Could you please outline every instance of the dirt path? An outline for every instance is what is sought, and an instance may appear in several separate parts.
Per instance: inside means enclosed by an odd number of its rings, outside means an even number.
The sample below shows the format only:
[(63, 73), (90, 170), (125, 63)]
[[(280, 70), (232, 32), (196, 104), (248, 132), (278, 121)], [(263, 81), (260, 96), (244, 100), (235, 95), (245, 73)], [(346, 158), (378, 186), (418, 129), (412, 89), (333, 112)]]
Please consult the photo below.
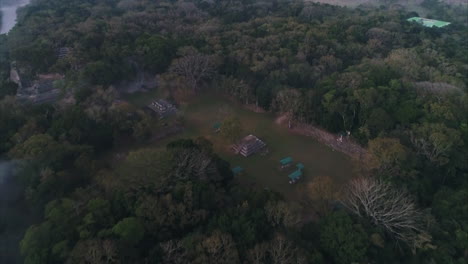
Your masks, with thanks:
[[(353, 158), (353, 159), (362, 160), (366, 159), (368, 156), (366, 149), (361, 146), (357, 143), (350, 139), (346, 137), (342, 137), (341, 142), (339, 137), (333, 134), (322, 129), (309, 125), (305, 124), (295, 123), (291, 129), (290, 127), (290, 131), (297, 134), (314, 137), (316, 139), (320, 142), (329, 146), (333, 149), (337, 151), (341, 152)], [(275, 121), (276, 124), (286, 127), (288, 127), (288, 116), (283, 114), (278, 117)]]

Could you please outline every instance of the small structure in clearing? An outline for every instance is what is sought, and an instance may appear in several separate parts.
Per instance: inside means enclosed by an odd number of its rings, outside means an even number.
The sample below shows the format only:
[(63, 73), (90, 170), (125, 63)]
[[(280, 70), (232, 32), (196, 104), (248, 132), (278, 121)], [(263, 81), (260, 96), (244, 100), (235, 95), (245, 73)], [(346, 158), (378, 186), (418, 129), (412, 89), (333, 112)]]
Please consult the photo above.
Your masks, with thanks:
[(234, 175), (235, 176), (241, 174), (244, 170), (242, 167), (238, 166), (237, 166), (233, 168), (232, 171)]
[(296, 169), (294, 172), (287, 176), (291, 179), (290, 180), (289, 183), (292, 184), (296, 183), (302, 176), (303, 175), (303, 171), (302, 171), (305, 167), (303, 163), (300, 163), (296, 164)]
[(161, 99), (154, 101), (147, 107), (154, 111), (159, 115), (161, 119), (176, 113), (176, 109), (177, 110), (175, 106), (165, 100)]
[(58, 59), (63, 59), (67, 57), (71, 54), (71, 49), (67, 47), (62, 47), (57, 50), (57, 55)]
[(213, 127), (214, 132), (216, 133), (220, 132), (222, 124), (221, 122), (216, 122), (218, 123), (213, 124), (212, 129)]
[(288, 176), (290, 179), (289, 183), (291, 184), (295, 183), (301, 178), (303, 173), (302, 174), (302, 170), (299, 169), (295, 171), (289, 175)]
[(296, 166), (298, 170), (301, 170), (305, 168), (303, 167), (305, 167), (303, 163), (298, 163)]
[(434, 27), (441, 28), (447, 26), (451, 24), (450, 22), (441, 21), (437, 20), (424, 18), (418, 17), (412, 17), (408, 19), (407, 20), (407, 21), (412, 22), (416, 22), (426, 27), (432, 28)]
[(239, 153), (245, 157), (247, 157), (260, 151), (266, 147), (266, 144), (261, 140), (255, 136), (253, 135), (249, 135), (244, 138), (238, 143), (233, 146), (234, 149), (236, 153)]
[(282, 169), (290, 166), (293, 162), (293, 161), (292, 157), (286, 157), (280, 160), (280, 168)]

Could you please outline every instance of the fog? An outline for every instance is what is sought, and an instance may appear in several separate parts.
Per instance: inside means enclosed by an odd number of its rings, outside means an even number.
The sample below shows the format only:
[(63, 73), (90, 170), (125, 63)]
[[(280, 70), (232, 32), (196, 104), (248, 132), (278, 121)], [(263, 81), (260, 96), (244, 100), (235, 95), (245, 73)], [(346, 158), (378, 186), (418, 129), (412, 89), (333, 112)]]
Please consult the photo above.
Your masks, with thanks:
[(4, 34), (9, 32), (14, 26), (16, 23), (17, 13), (17, 9), (20, 7), (27, 5), (30, 1), (31, 0), (15, 0), (9, 1), (13, 3), (7, 3), (7, 1), (5, 0), (0, 0), (0, 10), (2, 14), (1, 18), (0, 33), (0, 34)]
[(0, 263), (21, 263), (18, 245), (24, 234), (25, 230), (32, 220), (31, 213), (24, 205), (22, 196), (23, 192), (23, 187), (15, 181), (14, 172), (14, 163), (12, 162), (0, 160)]

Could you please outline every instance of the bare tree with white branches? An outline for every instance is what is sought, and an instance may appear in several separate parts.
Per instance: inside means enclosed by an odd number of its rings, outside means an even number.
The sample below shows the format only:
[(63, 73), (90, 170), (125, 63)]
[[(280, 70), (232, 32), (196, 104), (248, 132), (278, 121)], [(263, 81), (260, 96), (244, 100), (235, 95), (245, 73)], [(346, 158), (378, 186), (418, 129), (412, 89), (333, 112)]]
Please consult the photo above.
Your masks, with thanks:
[(284, 235), (279, 233), (274, 236), (274, 238), (268, 242), (263, 243), (255, 245), (255, 247), (249, 250), (247, 257), (249, 261), (248, 263), (257, 264), (264, 264), (269, 263), (276, 264), (297, 264), (310, 263), (306, 260), (305, 256), (293, 242)]
[(429, 242), (430, 237), (424, 229), (424, 214), (418, 209), (413, 201), (406, 192), (394, 189), (391, 185), (374, 178), (364, 177), (360, 177), (352, 180), (347, 186), (342, 202), (350, 211), (361, 217), (366, 217), (370, 219), (373, 224), (383, 227), (389, 234), (415, 248), (421, 247), (425, 242)]
[(460, 132), (441, 123), (424, 123), (419, 126), (414, 127), (409, 133), (411, 142), (416, 149), (417, 153), (423, 155), (432, 162), (439, 165), (444, 165), (450, 161), (450, 153), (463, 145)]
[(170, 240), (170, 241), (165, 242), (160, 244), (160, 246), (163, 252), (164, 252), (163, 263), (180, 264), (187, 263), (187, 255), (186, 251), (181, 242), (181, 241)]
[(270, 243), (267, 249), (271, 259), (271, 263), (276, 264), (285, 264), (294, 263), (296, 256), (297, 249), (291, 241), (290, 241), (284, 236), (278, 233)]

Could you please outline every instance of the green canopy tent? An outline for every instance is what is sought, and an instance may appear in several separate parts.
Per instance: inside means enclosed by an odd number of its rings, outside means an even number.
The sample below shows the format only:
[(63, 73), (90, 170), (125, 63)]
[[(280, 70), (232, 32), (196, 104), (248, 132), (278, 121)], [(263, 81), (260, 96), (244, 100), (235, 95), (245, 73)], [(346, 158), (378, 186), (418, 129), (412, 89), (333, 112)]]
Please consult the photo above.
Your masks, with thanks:
[(302, 163), (298, 163), (296, 166), (298, 170), (301, 170), (305, 168), (304, 164)]
[(213, 125), (212, 127), (215, 132), (219, 132), (221, 128), (222, 124), (221, 122), (218, 122), (214, 124)]
[(290, 182), (288, 183), (292, 184), (298, 181), (302, 176), (302, 171), (298, 169), (298, 170), (295, 171), (289, 175), (287, 176), (290, 178)]
[(280, 160), (281, 169), (282, 168), (283, 168), (287, 167), (291, 165), (293, 161), (292, 157), (286, 157)]

